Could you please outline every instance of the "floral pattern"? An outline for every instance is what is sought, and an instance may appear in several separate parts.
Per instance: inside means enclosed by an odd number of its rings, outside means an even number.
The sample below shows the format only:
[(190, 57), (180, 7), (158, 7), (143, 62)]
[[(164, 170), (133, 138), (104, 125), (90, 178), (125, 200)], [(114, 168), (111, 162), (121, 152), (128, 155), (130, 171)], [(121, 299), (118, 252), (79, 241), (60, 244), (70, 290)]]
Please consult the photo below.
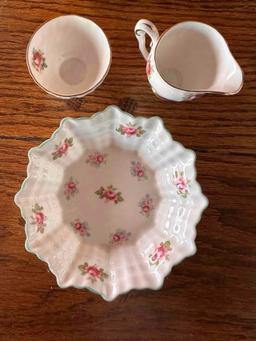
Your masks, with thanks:
[(191, 181), (185, 177), (184, 172), (182, 171), (175, 171), (174, 180), (175, 185), (177, 189), (177, 194), (181, 195), (184, 199), (185, 198), (187, 197), (189, 193), (189, 189)]
[(120, 202), (124, 201), (124, 199), (121, 192), (119, 191), (117, 191), (117, 189), (111, 185), (105, 188), (102, 186), (94, 193), (99, 196), (100, 199), (104, 199), (106, 203), (111, 201), (117, 204)]
[(39, 48), (38, 50), (34, 48), (33, 47), (32, 56), (32, 64), (35, 69), (39, 72), (46, 68), (47, 68), (46, 60), (44, 56), (44, 54)]
[(56, 158), (61, 158), (63, 155), (66, 156), (68, 152), (68, 149), (73, 146), (73, 138), (71, 137), (72, 138), (67, 138), (62, 142), (57, 145), (55, 145), (55, 151), (52, 153), (53, 159), (54, 160), (58, 159)]
[(64, 188), (64, 194), (67, 200), (70, 200), (77, 192), (78, 194), (78, 189), (77, 184), (78, 186), (78, 181), (70, 177), (67, 183), (65, 183)]
[(46, 226), (45, 222), (47, 219), (43, 211), (43, 207), (37, 203), (32, 207), (33, 216), (31, 216), (31, 223), (32, 225), (36, 225), (37, 229), (37, 232), (44, 233), (44, 229)]
[(145, 217), (149, 217), (152, 210), (154, 209), (153, 200), (150, 196), (149, 194), (146, 194), (140, 201), (138, 204), (141, 210), (140, 211), (141, 214), (147, 216)]
[(86, 160), (86, 163), (90, 164), (92, 166), (96, 167), (100, 167), (101, 165), (105, 165), (107, 160), (107, 154), (99, 152), (91, 152), (93, 153), (89, 153)]
[(135, 177), (140, 181), (143, 180), (148, 179), (146, 172), (146, 170), (144, 166), (138, 161), (131, 161), (131, 166), (130, 171), (131, 169), (131, 175)]
[(171, 243), (168, 239), (167, 241), (163, 242), (160, 243), (149, 256), (149, 259), (150, 265), (158, 265), (161, 261), (165, 260), (169, 260), (169, 253), (172, 249), (171, 247)]
[(109, 243), (112, 244), (118, 244), (122, 242), (127, 241), (129, 240), (131, 236), (131, 232), (128, 232), (124, 230), (120, 229), (119, 229), (115, 232), (111, 234), (110, 235), (110, 239)]
[(147, 61), (146, 68), (146, 73), (148, 77), (151, 77), (153, 70), (153, 68), (151, 64), (150, 57)]
[(83, 264), (78, 266), (79, 270), (81, 271), (81, 275), (88, 275), (88, 277), (92, 283), (96, 282), (98, 279), (103, 282), (107, 277), (108, 279), (108, 274), (105, 272), (103, 268), (99, 268), (98, 265), (94, 264), (95, 265), (90, 265), (86, 262)]
[(140, 137), (146, 132), (141, 126), (137, 127), (136, 128), (136, 124), (132, 124), (131, 122), (126, 125), (119, 124), (121, 125), (115, 130), (118, 132), (122, 135), (125, 135), (129, 137), (134, 136)]
[(81, 236), (84, 236), (89, 237), (91, 235), (89, 230), (89, 226), (87, 222), (81, 222), (80, 219), (77, 219), (72, 222), (71, 221), (71, 225), (76, 233), (77, 233)]

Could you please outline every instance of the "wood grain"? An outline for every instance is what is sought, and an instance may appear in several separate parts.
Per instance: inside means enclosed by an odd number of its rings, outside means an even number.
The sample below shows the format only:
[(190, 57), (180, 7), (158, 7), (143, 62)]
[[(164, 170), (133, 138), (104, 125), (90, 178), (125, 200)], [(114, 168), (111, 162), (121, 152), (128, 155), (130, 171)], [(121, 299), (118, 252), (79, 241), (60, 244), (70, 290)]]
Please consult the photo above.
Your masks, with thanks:
[[(134, 340), (211, 341), (256, 340), (256, 276), (255, 272), (256, 184), (256, 118), (256, 88), (255, 84), (256, 64), (256, 3), (248, 0), (212, 1), (189, 0), (185, 1), (139, 1), (29, 0), (1, 0), (0, 7), (0, 190), (1, 195), (0, 214), (1, 218), (0, 227), (1, 246), (0, 251), (0, 340), (44, 340)], [(130, 97), (138, 104), (134, 114), (146, 116), (160, 115), (176, 140), (196, 151), (198, 179), (210, 203), (197, 228), (197, 254), (178, 265), (166, 279), (161, 291), (132, 291), (109, 304), (88, 291), (58, 288), (54, 277), (48, 270), (46, 264), (24, 250), (24, 230), (19, 211), (12, 201), (26, 175), (27, 155), (28, 150), (50, 136), (57, 127), (61, 118), (68, 116), (77, 117), (83, 115), (88, 116), (110, 104), (118, 104), (124, 97)], [(145, 76), (145, 63), (139, 52), (132, 29), (139, 18), (146, 18), (153, 21), (161, 31), (178, 22), (186, 20), (199, 20), (215, 26), (226, 38), (235, 57), (244, 70), (246, 81), (241, 92), (234, 97), (206, 96), (189, 103), (174, 103), (162, 101), (155, 97), (151, 91)], [(110, 73), (102, 85), (86, 99), (78, 111), (73, 111), (66, 102), (46, 95), (34, 84), (27, 71), (25, 61), (25, 52), (27, 41), (39, 24), (55, 16), (70, 13), (82, 15), (92, 19), (102, 27), (108, 36), (112, 47), (113, 59)]]

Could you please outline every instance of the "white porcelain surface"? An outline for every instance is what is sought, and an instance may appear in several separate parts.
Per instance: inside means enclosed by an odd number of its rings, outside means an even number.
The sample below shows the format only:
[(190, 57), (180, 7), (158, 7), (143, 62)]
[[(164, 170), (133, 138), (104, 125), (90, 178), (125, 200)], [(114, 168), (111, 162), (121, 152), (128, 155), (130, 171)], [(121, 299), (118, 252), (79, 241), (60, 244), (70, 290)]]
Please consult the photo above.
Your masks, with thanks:
[[(147, 76), (154, 92), (164, 98), (176, 101), (190, 100), (205, 93), (221, 93), (230, 95), (236, 93), (241, 89), (243, 81), (243, 76), (242, 71), (232, 55), (224, 39), (219, 32), (212, 27), (206, 24), (192, 21), (180, 23), (165, 31), (160, 37), (154, 24), (147, 20), (143, 19), (138, 21), (135, 27), (135, 33), (139, 43), (139, 47), (144, 57), (147, 61)], [(149, 54), (145, 47), (145, 34), (148, 34), (152, 40), (151, 49)]]
[(34, 33), (28, 44), (26, 58), (29, 71), (32, 77), (37, 84), (47, 92), (58, 97), (80, 97), (85, 95), (92, 91), (101, 83), (108, 73), (111, 61), (111, 53), (108, 41), (104, 33), (100, 27), (92, 21), (83, 17), (72, 15), (67, 15), (54, 18), (43, 25)]
[(15, 198), (15, 202), (20, 208), (26, 223), (26, 249), (48, 263), (50, 270), (55, 274), (59, 287), (87, 288), (99, 294), (106, 300), (112, 300), (117, 296), (134, 288), (140, 289), (145, 288), (158, 289), (162, 286), (164, 278), (171, 270), (173, 266), (196, 251), (195, 240), (196, 232), (195, 228), (207, 203), (196, 180), (195, 154), (173, 140), (159, 117), (146, 118), (140, 117), (136, 118), (122, 111), (117, 106), (109, 106), (104, 111), (87, 118), (76, 119), (66, 118), (50, 139), (29, 152), (28, 176)]

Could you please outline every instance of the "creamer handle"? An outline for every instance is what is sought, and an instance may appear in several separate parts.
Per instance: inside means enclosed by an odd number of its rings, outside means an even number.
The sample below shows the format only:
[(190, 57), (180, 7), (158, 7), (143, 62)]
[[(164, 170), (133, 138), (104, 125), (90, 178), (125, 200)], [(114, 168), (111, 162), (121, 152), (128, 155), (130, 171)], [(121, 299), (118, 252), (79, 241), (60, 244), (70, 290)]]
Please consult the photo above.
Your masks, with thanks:
[(150, 47), (154, 46), (157, 42), (159, 37), (159, 35), (158, 31), (156, 27), (151, 21), (145, 19), (141, 19), (136, 23), (134, 31), (139, 44), (139, 48), (142, 54), (146, 61), (148, 58), (149, 53), (146, 48), (146, 44), (145, 34), (148, 34), (151, 39), (151, 42)]

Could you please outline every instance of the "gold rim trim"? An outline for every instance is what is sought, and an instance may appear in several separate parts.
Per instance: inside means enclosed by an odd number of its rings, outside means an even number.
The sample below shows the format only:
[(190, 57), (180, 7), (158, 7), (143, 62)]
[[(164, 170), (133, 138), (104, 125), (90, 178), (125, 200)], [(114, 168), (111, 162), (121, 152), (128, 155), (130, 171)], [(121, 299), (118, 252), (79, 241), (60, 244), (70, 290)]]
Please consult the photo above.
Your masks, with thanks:
[[(64, 15), (55, 17), (44, 22), (36, 29), (30, 38), (27, 45), (26, 52), (26, 62), (29, 73), (31, 77), (38, 87), (45, 91), (47, 93), (53, 96), (64, 99), (67, 99), (83, 97), (92, 92), (100, 85), (102, 84), (109, 72), (112, 61), (112, 55), (111, 46), (109, 41), (105, 33), (102, 28), (93, 21), (89, 19), (82, 16), (70, 14), (71, 15)], [(78, 17), (89, 21), (96, 25), (101, 31), (105, 37), (107, 41), (110, 52), (110, 56), (108, 66), (104, 74), (98, 83), (84, 92), (70, 95), (62, 95), (47, 89), (38, 82), (32, 72), (29, 62), (29, 58), (28, 53), (31, 42), (36, 33), (45, 25), (51, 21), (52, 21), (58, 18), (65, 17), (72, 17), (70, 16)]]
[(209, 93), (227, 95), (232, 95), (236, 94), (242, 89), (244, 82), (244, 73), (242, 69), (239, 64), (238, 64), (231, 51), (227, 42), (224, 37), (220, 34), (220, 32), (212, 26), (211, 25), (196, 21), (184, 21), (183, 23), (194, 23), (206, 25), (210, 27), (215, 31), (222, 37), (233, 59), (234, 59), (238, 66), (241, 71), (242, 77), (242, 81), (240, 86), (236, 91), (232, 92), (211, 91), (197, 90), (189, 90), (184, 88), (180, 88), (168, 82), (159, 71), (157, 67), (156, 58), (156, 54), (157, 48), (160, 42), (163, 38), (167, 32), (168, 32), (173, 28), (181, 24), (181, 23), (178, 23), (174, 25), (170, 28), (163, 31), (161, 35), (159, 36), (154, 52), (154, 60), (157, 72), (165, 83), (169, 85), (178, 90), (189, 92), (202, 93)]

